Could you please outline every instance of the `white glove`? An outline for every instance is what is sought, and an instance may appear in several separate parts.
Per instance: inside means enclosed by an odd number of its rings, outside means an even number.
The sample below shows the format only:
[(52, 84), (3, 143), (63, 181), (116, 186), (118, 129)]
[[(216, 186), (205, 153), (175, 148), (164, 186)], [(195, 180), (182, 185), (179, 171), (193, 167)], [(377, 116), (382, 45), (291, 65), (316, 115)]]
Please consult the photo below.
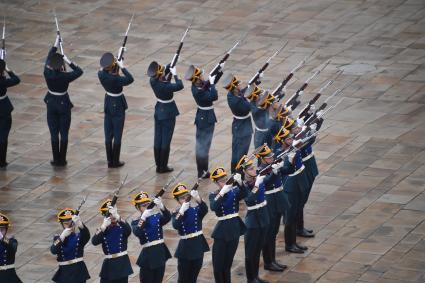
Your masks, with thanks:
[(117, 208), (116, 207), (108, 206), (109, 212), (113, 218), (117, 219), (115, 220), (120, 220), (120, 216), (117, 211)]
[(314, 112), (316, 109), (315, 105), (313, 103), (310, 107), (309, 112)]
[(124, 69), (125, 68), (123, 60), (119, 60), (118, 62), (117, 60), (117, 63), (120, 69)]
[(304, 120), (300, 118), (299, 117), (296, 121), (298, 126), (303, 126), (304, 124)]
[(288, 159), (290, 163), (292, 163), (294, 159), (295, 155), (295, 152), (290, 152), (288, 155)]
[(323, 116), (323, 112), (325, 111), (321, 110), (317, 112), (316, 115), (317, 117), (321, 117), (322, 114)]
[(305, 91), (300, 91), (298, 94), (300, 95), (298, 96), (302, 96), (304, 92)]
[(123, 47), (121, 46), (118, 51), (118, 55), (124, 54), (122, 53), (127, 51), (126, 47)]
[(255, 186), (255, 187), (259, 187), (260, 185), (263, 181), (265, 177), (266, 176), (260, 176), (260, 175), (256, 177)]
[(63, 58), (65, 62), (69, 65), (72, 63), (70, 59), (64, 54), (63, 53)]
[(5, 70), (8, 72), (12, 71), (9, 69), (7, 63), (5, 66)]
[(232, 189), (232, 186), (230, 185), (224, 185), (220, 191), (219, 193), (222, 197), (223, 196), (227, 193)]
[(73, 215), (72, 218), (72, 220), (78, 228), (83, 228), (84, 226), (81, 219), (79, 215)]
[(4, 236), (1, 232), (0, 230), (0, 241), (2, 241)]
[(191, 189), (190, 194), (192, 197), (193, 198), (199, 203), (201, 203), (201, 201), (202, 201), (200, 196), (198, 190), (192, 190)]
[(292, 146), (295, 147), (296, 147), (303, 142), (300, 140), (293, 140)]
[(174, 67), (169, 69), (172, 75), (175, 76), (177, 75), (176, 68), (176, 66), (174, 66)]
[(287, 86), (286, 85), (282, 88), (282, 92), (285, 93), (287, 92)]
[(317, 127), (317, 124), (315, 123), (311, 125), (310, 124), (310, 129), (314, 131), (316, 131)]
[(273, 173), (276, 175), (279, 173), (279, 169), (282, 168), (283, 164), (284, 163), (275, 163), (277, 164), (272, 164), (272, 167), (271, 165)]
[(241, 187), (243, 183), (242, 182), (242, 178), (241, 174), (237, 173), (236, 173), (233, 178)]
[(222, 70), (223, 66), (224, 68), (225, 62), (221, 63), (220, 62), (219, 66)]
[(189, 206), (190, 208), (190, 203), (188, 202), (184, 202), (180, 208), (178, 213), (181, 215), (184, 215), (185, 211), (188, 210)]
[(60, 236), (60, 240), (63, 241), (64, 241), (66, 237), (67, 237), (72, 233), (72, 229), (70, 228), (65, 228), (61, 234)]
[(153, 200), (153, 202), (157, 205), (160, 210), (164, 210), (164, 208), (165, 208), (161, 198), (159, 197), (155, 197)]
[(154, 214), (153, 210), (151, 209), (147, 209), (142, 213), (141, 218), (141, 220), (146, 221), (147, 218)]
[(212, 76), (209, 76), (209, 79), (210, 85), (214, 85), (215, 79), (216, 79), (216, 75)]
[(262, 71), (259, 75), (259, 78), (263, 78), (264, 77), (264, 73)]
[(111, 218), (109, 217), (105, 217), (107, 218), (104, 218), (103, 222), (100, 228), (101, 228), (102, 231), (105, 231), (110, 224), (111, 226)]
[(59, 46), (60, 40), (60, 36), (58, 35), (56, 35), (55, 44), (54, 42), (54, 47), (58, 48), (57, 47)]

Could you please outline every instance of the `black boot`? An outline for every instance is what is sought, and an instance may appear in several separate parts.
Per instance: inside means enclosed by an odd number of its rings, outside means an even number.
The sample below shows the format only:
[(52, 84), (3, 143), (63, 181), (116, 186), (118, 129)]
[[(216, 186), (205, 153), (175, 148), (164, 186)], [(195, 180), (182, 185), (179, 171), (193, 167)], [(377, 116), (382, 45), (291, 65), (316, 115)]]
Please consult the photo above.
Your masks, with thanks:
[(275, 244), (273, 244), (271, 249), (272, 253), (272, 263), (277, 266), (283, 269), (282, 270), (282, 271), (286, 269), (287, 269), (288, 266), (280, 263), (276, 261), (276, 238), (274, 243)]
[(168, 162), (170, 150), (170, 148), (166, 149), (161, 149), (160, 152), (160, 157), (161, 165), (159, 169), (160, 169), (158, 173), (168, 173), (173, 171), (174, 170), (172, 167), (168, 167)]
[(304, 253), (304, 251), (299, 248), (298, 247), (296, 244), (296, 224), (292, 224), (288, 225), (285, 225), (285, 232), (284, 230), (285, 236), (285, 249), (287, 252), (296, 253)]
[(59, 166), (66, 166), (67, 164), (66, 157), (67, 153), (68, 141), (61, 141), (60, 143), (59, 160)]
[(52, 166), (60, 166), (60, 161), (59, 146), (59, 141), (51, 141), (52, 152), (53, 158), (50, 162)]
[(115, 144), (113, 145), (112, 156), (112, 166), (111, 164), (110, 168), (118, 168), (124, 166), (125, 163), (120, 161), (120, 158), (121, 144)]
[(267, 270), (277, 272), (282, 272), (285, 270), (281, 267), (279, 266), (274, 262), (272, 262), (268, 264), (264, 263), (264, 269)]
[(203, 167), (203, 161), (202, 157), (201, 157), (197, 155), (196, 156), (196, 163), (198, 175), (198, 178), (200, 178), (203, 174), (204, 165)]
[(106, 155), (107, 159), (108, 167), (111, 168), (112, 164), (112, 163), (113, 157), (112, 159), (113, 153), (113, 149), (112, 142), (105, 142)]
[(160, 170), (161, 165), (160, 156), (160, 149), (155, 147), (154, 147), (154, 156), (156, 167), (156, 172), (159, 172)]
[(6, 168), (8, 164), (6, 161), (7, 151), (7, 145), (8, 145), (7, 141), (5, 142), (1, 142), (0, 145), (0, 168)]
[(304, 213), (303, 209), (301, 209), (298, 216), (297, 223), (297, 235), (301, 237), (303, 237), (310, 238), (315, 236), (313, 232), (313, 230), (307, 229), (304, 226)]

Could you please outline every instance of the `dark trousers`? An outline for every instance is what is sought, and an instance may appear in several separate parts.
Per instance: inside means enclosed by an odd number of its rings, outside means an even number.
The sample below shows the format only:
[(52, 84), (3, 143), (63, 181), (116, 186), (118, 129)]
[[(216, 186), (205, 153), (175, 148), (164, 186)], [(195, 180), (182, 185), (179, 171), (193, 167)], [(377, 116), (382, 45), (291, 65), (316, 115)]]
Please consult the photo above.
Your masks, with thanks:
[(162, 266), (154, 269), (146, 268), (140, 268), (139, 278), (141, 283), (161, 283), (163, 279), (165, 270), (165, 265)]
[(231, 283), (231, 269), (233, 261), (239, 242), (239, 238), (230, 241), (226, 241), (218, 239), (214, 239), (212, 250), (212, 258), (214, 274), (215, 282), (218, 283)]
[(163, 149), (171, 148), (170, 147), (171, 142), (175, 126), (176, 121), (175, 117), (171, 119), (159, 120), (155, 119), (154, 132), (155, 130), (154, 137), (154, 148)]
[(265, 243), (266, 238), (266, 234), (268, 227), (264, 227), (266, 228), (261, 228), (247, 229), (244, 237), (245, 243), (245, 262), (246, 276), (249, 281), (258, 278), (259, 274), (259, 264), (261, 251)]
[[(51, 141), (56, 143), (60, 141), (67, 142), (68, 140), (68, 135), (71, 123), (71, 111), (70, 109), (62, 111), (57, 107), (53, 104), (49, 104), (47, 107), (47, 121), (51, 137)], [(60, 139), (59, 137), (60, 134)]]
[(100, 283), (128, 283), (128, 277), (124, 278), (123, 278), (115, 280), (110, 280), (102, 278), (100, 279)]
[(262, 131), (258, 131), (256, 128), (254, 135), (254, 147), (257, 148), (264, 144), (265, 143), (269, 146), (271, 146), (272, 141), (271, 139), (270, 132), (268, 131), (264, 132)]
[(114, 143), (115, 144), (121, 144), (125, 120), (125, 112), (123, 112), (119, 115), (113, 115), (106, 113), (105, 112), (104, 121), (104, 125), (105, 143), (108, 144)]
[(265, 264), (269, 264), (276, 261), (275, 257), (276, 253), (276, 241), (277, 235), (279, 231), (280, 223), (282, 216), (282, 214), (278, 214), (278, 213), (275, 214), (269, 213), (270, 219), (270, 225), (268, 226), (265, 243), (263, 249), (262, 248), (263, 255), (263, 259)]
[(285, 191), (285, 194), (289, 203), (288, 210), (286, 211), (285, 232), (284, 230), (285, 242), (286, 246), (292, 245), (296, 243), (296, 233), (297, 223), (299, 219), (299, 215), (302, 210), (302, 193), (298, 188), (294, 191), (289, 193)]
[(241, 137), (237, 137), (233, 136), (232, 139), (232, 147), (231, 168), (231, 172), (233, 173), (235, 172), (235, 168), (237, 164), (242, 157), (242, 156), (247, 154), (249, 149), (252, 137), (252, 135), (248, 135), (250, 136)]
[(208, 127), (202, 127), (196, 126), (196, 161), (197, 165), (198, 177), (202, 176), (204, 171), (208, 171), (209, 159), (209, 153), (214, 132), (215, 125), (213, 124)]
[(12, 116), (10, 115), (6, 115), (8, 116), (0, 116), (0, 141), (1, 143), (5, 143), (8, 141), (8, 137), (11, 129), (12, 121)]
[(199, 259), (192, 260), (182, 259), (178, 259), (178, 283), (195, 283), (197, 282), (197, 278), (202, 267), (203, 262), (203, 258), (199, 258)]

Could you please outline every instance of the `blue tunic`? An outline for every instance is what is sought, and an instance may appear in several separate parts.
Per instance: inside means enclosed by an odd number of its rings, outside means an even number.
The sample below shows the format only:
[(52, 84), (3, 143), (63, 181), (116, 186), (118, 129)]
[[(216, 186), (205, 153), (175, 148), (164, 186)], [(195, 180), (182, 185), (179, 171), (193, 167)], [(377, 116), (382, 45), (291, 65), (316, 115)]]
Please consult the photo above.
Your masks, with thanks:
[[(203, 107), (208, 107), (213, 106), (213, 102), (218, 99), (217, 91), (214, 85), (210, 86), (208, 89), (200, 88), (192, 84), (191, 91), (197, 105)], [(207, 110), (203, 110), (198, 108), (196, 113), (195, 122), (194, 122), (197, 127), (204, 128), (210, 127), (210, 126), (215, 124), (217, 121), (214, 109)]]
[[(175, 84), (167, 81), (165, 82), (157, 79), (151, 78), (150, 80), (150, 84), (155, 95), (159, 99), (165, 101), (173, 99), (174, 92), (181, 90), (184, 88), (183, 82), (175, 75)], [(176, 105), (175, 101), (168, 103), (162, 103), (158, 101), (155, 106), (155, 111), (154, 118), (157, 120), (163, 120), (170, 119), (174, 118), (179, 115), (179, 112)]]
[[(1, 240), (0, 243), (0, 267), (15, 264), (15, 257), (17, 250), (18, 243), (16, 239), (12, 238), (7, 241)], [(16, 273), (15, 268), (11, 268), (6, 270), (0, 270), (0, 282), (9, 283), (23, 283), (18, 277)]]

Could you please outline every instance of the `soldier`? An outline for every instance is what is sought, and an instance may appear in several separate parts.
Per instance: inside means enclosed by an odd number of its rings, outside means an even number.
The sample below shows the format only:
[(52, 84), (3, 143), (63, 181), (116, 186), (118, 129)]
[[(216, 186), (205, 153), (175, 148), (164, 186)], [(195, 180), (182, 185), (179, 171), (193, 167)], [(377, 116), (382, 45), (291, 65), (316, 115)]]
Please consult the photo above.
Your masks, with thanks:
[[(208, 207), (201, 198), (198, 191), (196, 189), (189, 192), (185, 184), (178, 183), (172, 190), (172, 194), (180, 206), (172, 216), (172, 225), (178, 232), (180, 239), (174, 256), (178, 259), (178, 283), (196, 283), (198, 275), (202, 267), (204, 254), (206, 252), (210, 250), (202, 231), (202, 221), (208, 211)], [(192, 197), (198, 205), (193, 208), (190, 204), (190, 200)]]
[[(12, 122), (12, 118), (11, 113), (14, 109), (7, 95), (7, 88), (17, 85), (21, 82), (18, 76), (16, 76), (14, 72), (10, 70), (4, 60), (0, 59), (0, 168), (5, 168), (8, 164), (6, 161), (8, 142), (8, 138), (11, 127)], [(6, 77), (5, 73), (9, 74), (9, 78)]]
[(117, 211), (117, 208), (111, 206), (111, 201), (109, 199), (103, 202), (99, 210), (104, 218), (101, 227), (96, 232), (92, 239), (92, 244), (96, 246), (101, 244), (105, 256), (100, 273), (101, 283), (128, 283), (128, 276), (132, 274), (133, 272), (127, 251), (127, 246), (128, 238), (131, 234), (131, 227), (127, 222), (123, 221)]
[[(55, 235), (50, 249), (52, 254), (57, 256), (57, 260), (59, 265), (59, 268), (52, 279), (54, 282), (61, 283), (82, 283), (87, 281), (90, 277), (85, 263), (83, 258), (84, 246), (90, 241), (90, 233), (87, 227), (83, 223), (80, 218), (76, 213), (76, 211), (70, 208), (65, 208), (58, 213), (57, 216), (58, 222), (60, 222), (63, 229), (64, 229), (60, 235)], [(75, 232), (77, 227), (80, 232)]]
[(247, 228), (244, 238), (245, 246), (245, 266), (248, 283), (256, 283), (258, 282), (265, 283), (269, 282), (259, 278), (259, 267), (260, 255), (266, 240), (266, 234), (269, 227), (269, 218), (267, 206), (267, 202), (265, 199), (265, 186), (263, 181), (265, 177), (257, 175), (253, 162), (253, 160), (244, 155), (238, 163), (236, 167), (237, 170), (243, 170), (244, 181), (241, 180), (238, 184), (245, 187), (247, 191), (247, 196), (245, 197), (245, 201), (247, 208), (247, 213), (245, 219), (245, 224)]
[(153, 199), (153, 201), (159, 209), (159, 213), (157, 213), (152, 209), (148, 208), (152, 201), (146, 192), (139, 192), (133, 199), (133, 203), (138, 211), (142, 213), (140, 219), (132, 221), (131, 225), (134, 235), (139, 238), (142, 249), (136, 263), (140, 268), (140, 272), (139, 274), (141, 283), (158, 283), (162, 282), (165, 270), (166, 261), (172, 257), (167, 247), (164, 243), (162, 226), (166, 225), (171, 220), (171, 214), (167, 208), (164, 205), (159, 197)]
[(284, 195), (283, 190), (282, 177), (289, 174), (293, 173), (292, 167), (285, 160), (275, 163), (275, 155), (269, 147), (265, 144), (256, 156), (260, 159), (259, 171), (266, 170), (261, 174), (264, 174), (265, 197), (267, 202), (267, 206), (270, 223), (269, 228), (267, 232), (265, 244), (263, 250), (264, 269), (272, 271), (283, 272), (288, 266), (281, 264), (276, 261), (276, 240), (282, 218), (285, 210), (289, 206)]
[(204, 172), (208, 172), (209, 152), (214, 131), (215, 124), (217, 121), (214, 110), (213, 102), (218, 99), (217, 91), (214, 84), (216, 76), (209, 76), (209, 81), (204, 81), (203, 75), (203, 71), (191, 65), (185, 75), (185, 79), (192, 82), (191, 90), (198, 107), (195, 120), (196, 130), (196, 158), (198, 177), (209, 178), (210, 174), (204, 174)]
[(228, 91), (227, 100), (229, 106), (233, 114), (232, 131), (232, 147), (231, 170), (234, 174), (236, 165), (242, 156), (247, 154), (251, 142), (253, 130), (251, 120), (251, 106), (248, 100), (243, 96), (245, 89), (241, 90), (240, 87), (240, 82), (234, 75), (230, 74), (223, 79), (224, 88)]
[[(284, 193), (289, 204), (286, 208), (284, 221), (285, 227), (284, 233), (285, 241), (285, 250), (294, 253), (303, 253), (308, 248), (301, 245), (296, 242), (296, 229), (297, 219), (302, 199), (302, 193), (306, 185), (306, 181), (303, 175), (301, 175), (304, 169), (302, 162), (300, 151), (296, 149), (295, 153), (291, 152), (288, 156), (288, 160), (292, 167), (294, 172), (290, 174), (285, 178), (283, 180)], [(289, 147), (298, 145), (298, 141), (294, 141), (288, 130), (283, 125), (276, 136), (274, 138), (281, 146), (281, 150), (285, 152)]]
[[(66, 166), (67, 163), (66, 158), (68, 143), (68, 135), (71, 123), (71, 111), (73, 105), (69, 98), (68, 89), (70, 83), (80, 77), (83, 73), (82, 69), (68, 59), (66, 55), (57, 53), (60, 40), (60, 36), (57, 35), (55, 44), (50, 50), (47, 57), (44, 69), (44, 76), (48, 89), (48, 91), (44, 99), (47, 107), (47, 120), (50, 133), (53, 159), (50, 163), (54, 166)], [(65, 61), (73, 71), (70, 72), (66, 72), (65, 67)]]
[(275, 137), (279, 131), (282, 125), (284, 120), (289, 114), (289, 110), (285, 107), (283, 103), (280, 103), (275, 101), (269, 109), (270, 110), (269, 121), (268, 126), (269, 124), (269, 132), (270, 136), (272, 139), (272, 150), (275, 152), (281, 149), (281, 148), (280, 144), (275, 141), (273, 137)]
[(15, 269), (15, 257), (17, 250), (18, 243), (16, 239), (12, 237), (10, 239), (6, 236), (9, 228), (11, 224), (9, 219), (5, 214), (0, 213), (0, 255), (2, 255), (0, 261), (0, 282), (3, 283), (22, 283), (22, 282), (17, 275)]
[[(218, 221), (212, 233), (212, 237), (214, 241), (212, 249), (212, 258), (215, 282), (218, 283), (231, 283), (231, 269), (233, 261), (239, 242), (240, 236), (244, 234), (246, 230), (245, 225), (239, 216), (239, 202), (246, 197), (246, 192), (245, 188), (232, 185), (226, 183), (226, 178), (227, 174), (223, 167), (219, 167), (211, 172), (210, 179), (219, 187), (216, 191), (209, 194), (210, 209), (215, 212)], [(242, 182), (240, 174), (236, 173), (233, 178), (238, 182)]]
[[(125, 112), (128, 108), (127, 102), (123, 92), (123, 87), (130, 85), (134, 81), (133, 77), (124, 65), (123, 59), (119, 61), (116, 59), (112, 53), (108, 52), (103, 54), (100, 60), (100, 64), (102, 69), (98, 71), (98, 76), (99, 80), (106, 92), (104, 103), (104, 122), (105, 144), (108, 168), (118, 168), (124, 165), (126, 163), (120, 161), (120, 157), (122, 138), (125, 120)], [(119, 75), (119, 70), (122, 70), (123, 76)]]
[(171, 142), (177, 117), (179, 114), (176, 104), (173, 98), (174, 92), (182, 90), (184, 88), (182, 80), (179, 79), (176, 72), (176, 67), (170, 68), (170, 72), (174, 77), (176, 83), (172, 83), (167, 80), (164, 75), (165, 67), (160, 65), (154, 60), (148, 67), (147, 75), (150, 77), (150, 83), (157, 100), (154, 117), (155, 121), (154, 148), (154, 154), (157, 173), (167, 173), (173, 171), (173, 168), (168, 167), (168, 162)]

